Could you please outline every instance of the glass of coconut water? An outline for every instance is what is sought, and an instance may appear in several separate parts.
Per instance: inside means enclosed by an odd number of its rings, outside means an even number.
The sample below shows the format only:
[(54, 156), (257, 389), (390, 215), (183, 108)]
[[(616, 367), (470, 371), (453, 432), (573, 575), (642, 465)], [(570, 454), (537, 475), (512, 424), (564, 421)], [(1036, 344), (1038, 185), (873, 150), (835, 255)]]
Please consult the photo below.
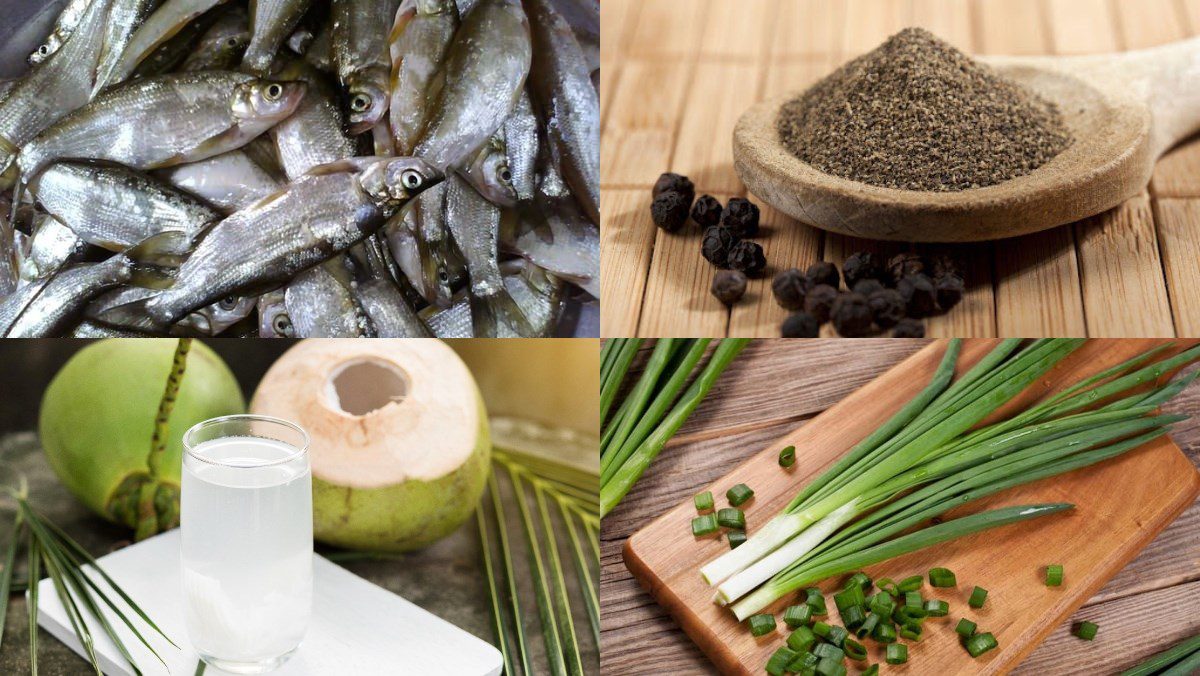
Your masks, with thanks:
[(267, 672), (280, 666), (298, 648), (305, 633), (311, 609), (313, 540), (311, 484), (307, 434), (295, 424), (266, 416), (236, 415), (212, 419), (195, 425), (185, 433), (181, 494), (182, 563), (187, 631), (192, 644), (205, 662), (230, 672), (246, 674)]

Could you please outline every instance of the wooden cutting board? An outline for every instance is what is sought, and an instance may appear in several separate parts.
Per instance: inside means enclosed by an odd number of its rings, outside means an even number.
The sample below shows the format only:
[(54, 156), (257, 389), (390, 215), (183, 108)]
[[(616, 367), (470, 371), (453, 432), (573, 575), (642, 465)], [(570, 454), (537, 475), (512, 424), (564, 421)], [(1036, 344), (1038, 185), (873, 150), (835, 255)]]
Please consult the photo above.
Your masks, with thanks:
[[(1001, 506), (1047, 502), (1074, 502), (1075, 511), (988, 531), (920, 551), (865, 569), (873, 579), (925, 575), (932, 566), (946, 566), (957, 573), (958, 589), (931, 589), (926, 582), (922, 594), (950, 602), (950, 616), (927, 620), (924, 640), (909, 644), (909, 672), (949, 674), (994, 674), (1008, 671), (1111, 578), (1200, 494), (1200, 474), (1172, 441), (1164, 437), (1108, 462), (1003, 492), (950, 513), (954, 517)], [(777, 615), (777, 632), (757, 639), (727, 611), (710, 602), (714, 592), (701, 579), (697, 567), (729, 549), (724, 537), (693, 538), (689, 525), (696, 512), (691, 499), (666, 512), (627, 540), (623, 557), (631, 573), (672, 616), (724, 674), (761, 674), (770, 654), (783, 645), (787, 630), (780, 617), (783, 608), (796, 602), (792, 594), (767, 609)], [(947, 346), (938, 340), (709, 485), (718, 508), (727, 506), (726, 489), (743, 482), (756, 491), (753, 499), (743, 505), (750, 535), (783, 507), (801, 487), (889, 417), (928, 383)], [(995, 415), (1004, 416), (1070, 384), (1142, 352), (1156, 343), (1150, 340), (1094, 340), (1085, 344)], [(975, 661), (961, 647), (952, 630), (960, 617), (968, 617), (997, 637), (1000, 647)], [(967, 340), (957, 362), (960, 375), (996, 344), (996, 340)], [(1044, 567), (1052, 562), (1065, 565), (1065, 585), (1052, 589), (1044, 585)], [(969, 609), (966, 598), (975, 584), (990, 590), (984, 609)], [(788, 444), (797, 446), (797, 462), (790, 471), (778, 466), (778, 451)], [(882, 649), (872, 641), (866, 641), (872, 663), (882, 663)], [(841, 582), (840, 577), (820, 585), (828, 593)], [(833, 620), (840, 621), (831, 598), (827, 599)]]

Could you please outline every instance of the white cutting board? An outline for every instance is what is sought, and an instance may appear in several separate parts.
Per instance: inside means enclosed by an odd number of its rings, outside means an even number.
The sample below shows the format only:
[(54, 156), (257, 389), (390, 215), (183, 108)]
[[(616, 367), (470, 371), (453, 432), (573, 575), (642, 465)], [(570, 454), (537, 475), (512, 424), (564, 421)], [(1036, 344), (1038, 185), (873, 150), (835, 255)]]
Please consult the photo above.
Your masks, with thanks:
[[(490, 644), (329, 561), (314, 554), (314, 592), (312, 617), (304, 642), (287, 663), (273, 674), (284, 676), (447, 674), (467, 676), (497, 676), (502, 670), (502, 655)], [(189, 676), (195, 672), (198, 659), (188, 640), (184, 619), (179, 532), (175, 529), (100, 558), (100, 565), (181, 649), (176, 650), (151, 630), (142, 631), (170, 668), (165, 669), (108, 608), (101, 606), (144, 674)], [(50, 578), (39, 582), (39, 624), (81, 656), (85, 654)], [(108, 676), (133, 676), (131, 671), (97, 621), (89, 621), (101, 667)], [(226, 673), (208, 666), (206, 676)]]

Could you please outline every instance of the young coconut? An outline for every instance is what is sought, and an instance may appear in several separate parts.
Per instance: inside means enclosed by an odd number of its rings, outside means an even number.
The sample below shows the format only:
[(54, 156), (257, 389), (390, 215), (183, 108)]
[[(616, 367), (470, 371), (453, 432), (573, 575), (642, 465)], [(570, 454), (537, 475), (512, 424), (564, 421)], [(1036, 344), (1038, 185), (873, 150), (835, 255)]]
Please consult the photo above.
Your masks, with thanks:
[[(237, 380), (217, 354), (197, 341), (192, 343), (174, 405), (167, 422), (164, 451), (151, 472), (152, 439), (156, 428), (156, 418), (179, 341), (172, 339), (109, 339), (89, 345), (75, 354), (54, 377), (44, 394), (39, 415), (39, 437), (50, 465), (64, 486), (93, 512), (114, 523), (137, 530), (142, 537), (178, 526), (182, 436), (191, 426), (206, 419), (244, 412), (245, 403)], [(142, 517), (149, 509), (153, 518), (148, 524)], [(154, 504), (138, 504), (151, 496)]]
[(267, 371), (252, 400), (251, 412), (291, 420), (309, 432), (313, 487), (314, 537), (324, 543), (355, 549), (382, 551), (404, 551), (422, 547), (446, 536), (470, 516), (481, 496), (490, 467), (491, 448), (486, 411), (473, 377), (461, 359), (441, 341), (430, 339), (305, 340), (288, 351)]

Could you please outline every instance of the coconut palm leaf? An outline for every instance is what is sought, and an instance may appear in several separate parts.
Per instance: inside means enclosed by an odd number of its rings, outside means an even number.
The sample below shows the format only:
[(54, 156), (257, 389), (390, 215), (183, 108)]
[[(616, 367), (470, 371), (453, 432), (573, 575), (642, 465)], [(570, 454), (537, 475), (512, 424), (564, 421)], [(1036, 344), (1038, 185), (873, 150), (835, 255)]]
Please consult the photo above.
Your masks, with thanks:
[(7, 612), (7, 601), (13, 588), (13, 571), (18, 545), (22, 530), (22, 513), (18, 510), (14, 519), (11, 540), (7, 548), (2, 571), (0, 571), (0, 644), (2, 644), (2, 630), (4, 626)]
[[(580, 621), (590, 625), (597, 650), (599, 645), (599, 611), (594, 567), (598, 567), (599, 475), (564, 462), (559, 464), (541, 454), (534, 455), (510, 449), (495, 449), (493, 474), (488, 479), (488, 494), (476, 513), (493, 620), (507, 675), (549, 673), (573, 676), (599, 670), (584, 664), (577, 628)], [(540, 632), (525, 632), (522, 609), (532, 603), (537, 609)]]

